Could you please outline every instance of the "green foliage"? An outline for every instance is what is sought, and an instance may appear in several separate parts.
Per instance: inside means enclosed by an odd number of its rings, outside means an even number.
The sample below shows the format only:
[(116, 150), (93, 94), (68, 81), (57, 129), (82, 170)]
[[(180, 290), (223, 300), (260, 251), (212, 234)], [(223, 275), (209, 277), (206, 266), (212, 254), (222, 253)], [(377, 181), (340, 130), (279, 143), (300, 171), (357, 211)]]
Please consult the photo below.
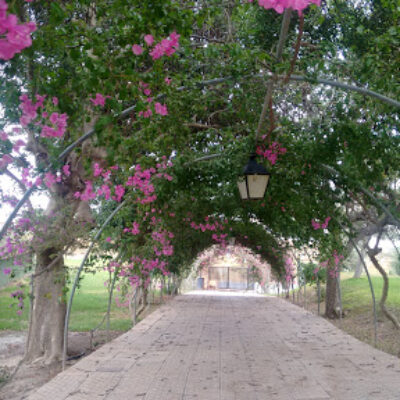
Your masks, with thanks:
[[(326, 282), (326, 270), (325, 268), (321, 268), (320, 269), (318, 265), (311, 263), (307, 263), (309, 264), (302, 264), (302, 271), (304, 275), (305, 281), (307, 284), (311, 285), (315, 284), (318, 279), (321, 284), (322, 284)], [(318, 271), (315, 273), (316, 269)]]

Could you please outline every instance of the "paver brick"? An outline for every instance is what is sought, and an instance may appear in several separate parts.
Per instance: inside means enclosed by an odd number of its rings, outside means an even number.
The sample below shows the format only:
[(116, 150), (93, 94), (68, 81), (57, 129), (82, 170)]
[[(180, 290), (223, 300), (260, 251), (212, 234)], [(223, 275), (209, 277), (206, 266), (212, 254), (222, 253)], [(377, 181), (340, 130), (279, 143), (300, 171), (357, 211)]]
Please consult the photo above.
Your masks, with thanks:
[(259, 296), (204, 294), (198, 293), (180, 296), (160, 308), (131, 330), (79, 362), (33, 393), (28, 400), (127, 400), (301, 400), (400, 400), (400, 360), (360, 342), (339, 330), (327, 321), (280, 299)]

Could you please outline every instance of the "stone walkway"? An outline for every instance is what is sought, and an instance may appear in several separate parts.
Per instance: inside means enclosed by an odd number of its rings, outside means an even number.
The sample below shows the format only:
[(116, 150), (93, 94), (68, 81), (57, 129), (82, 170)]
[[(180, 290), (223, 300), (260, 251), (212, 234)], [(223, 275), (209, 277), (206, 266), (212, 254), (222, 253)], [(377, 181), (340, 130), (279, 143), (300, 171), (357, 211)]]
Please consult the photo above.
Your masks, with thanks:
[(342, 332), (326, 321), (280, 299), (265, 297), (252, 297), (228, 295), (222, 296), (196, 293), (178, 297), (153, 313), (133, 329), (100, 349), (59, 375), (30, 396), (29, 400), (133, 400), (137, 399), (156, 400), (268, 400), (325, 400), (329, 399), (348, 400), (382, 399), (387, 400), (400, 399), (400, 359), (376, 350)]

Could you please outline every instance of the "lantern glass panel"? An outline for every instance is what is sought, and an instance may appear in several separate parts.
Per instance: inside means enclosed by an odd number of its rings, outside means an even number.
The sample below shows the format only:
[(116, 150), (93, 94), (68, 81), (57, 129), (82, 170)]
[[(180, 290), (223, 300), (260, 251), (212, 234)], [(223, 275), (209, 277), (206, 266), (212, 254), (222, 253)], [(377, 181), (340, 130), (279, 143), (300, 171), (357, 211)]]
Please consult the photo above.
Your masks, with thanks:
[(240, 194), (241, 199), (243, 200), (247, 200), (248, 198), (247, 188), (246, 185), (246, 181), (244, 177), (240, 177), (237, 183)]
[(268, 183), (269, 177), (269, 175), (247, 175), (246, 177), (248, 186), (249, 194), (249, 198), (252, 199), (262, 199), (264, 196), (266, 188)]

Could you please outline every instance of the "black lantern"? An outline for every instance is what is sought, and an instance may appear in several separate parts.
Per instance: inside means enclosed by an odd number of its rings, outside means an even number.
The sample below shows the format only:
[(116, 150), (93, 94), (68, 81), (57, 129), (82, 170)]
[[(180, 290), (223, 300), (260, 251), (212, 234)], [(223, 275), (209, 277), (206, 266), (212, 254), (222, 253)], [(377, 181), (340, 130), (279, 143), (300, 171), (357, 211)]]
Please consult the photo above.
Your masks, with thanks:
[(265, 168), (265, 167), (259, 164), (255, 161), (256, 155), (252, 154), (248, 163), (243, 170), (243, 176), (240, 177), (238, 181), (238, 186), (240, 194), (242, 200), (259, 200), (263, 198), (270, 178), (270, 174)]

